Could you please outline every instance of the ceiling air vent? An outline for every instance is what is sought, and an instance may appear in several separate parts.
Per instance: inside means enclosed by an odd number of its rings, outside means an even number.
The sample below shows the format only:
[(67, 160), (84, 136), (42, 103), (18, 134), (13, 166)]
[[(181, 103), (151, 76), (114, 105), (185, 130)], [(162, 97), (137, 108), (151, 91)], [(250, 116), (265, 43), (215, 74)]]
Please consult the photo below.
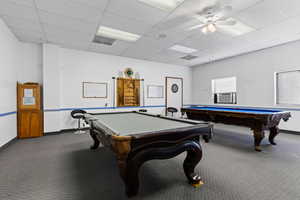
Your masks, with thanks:
[(183, 57), (181, 57), (181, 59), (188, 60), (192, 60), (198, 57), (198, 56), (191, 55), (187, 55)]
[(101, 36), (97, 36), (97, 34), (94, 38), (93, 42), (95, 43), (107, 45), (111, 46), (116, 40), (114, 39), (109, 38)]

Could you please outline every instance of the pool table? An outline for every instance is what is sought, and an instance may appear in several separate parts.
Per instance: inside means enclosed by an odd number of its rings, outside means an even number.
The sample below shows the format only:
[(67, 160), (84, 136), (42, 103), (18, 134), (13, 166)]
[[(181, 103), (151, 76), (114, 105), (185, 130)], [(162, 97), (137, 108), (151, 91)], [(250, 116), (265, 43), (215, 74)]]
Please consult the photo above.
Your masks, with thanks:
[(144, 162), (154, 159), (168, 159), (176, 156), (186, 151), (187, 155), (184, 161), (183, 166), (184, 171), (189, 183), (195, 186), (202, 184), (201, 177), (193, 171), (202, 158), (202, 149), (199, 140), (201, 135), (207, 143), (211, 136), (212, 125), (205, 123), (193, 122), (189, 120), (185, 120), (170, 118), (159, 115), (155, 115), (144, 112), (134, 112), (89, 113), (84, 114), (84, 119), (90, 126), (90, 134), (94, 142), (90, 149), (97, 149), (101, 141), (104, 146), (111, 148), (115, 154), (117, 159), (120, 175), (124, 182), (127, 196), (133, 196), (137, 194), (139, 185), (138, 175), (139, 169)]
[(185, 107), (181, 109), (182, 115), (186, 114), (189, 119), (206, 121), (226, 124), (243, 126), (251, 128), (254, 134), (254, 145), (256, 151), (261, 151), (260, 144), (264, 136), (264, 130), (270, 130), (269, 141), (272, 145), (276, 145), (274, 138), (278, 135), (279, 131), (278, 126), (281, 120), (287, 121), (291, 116), (290, 112), (274, 109), (260, 109), (238, 108), (219, 107), (199, 106), (194, 106), (190, 107)]

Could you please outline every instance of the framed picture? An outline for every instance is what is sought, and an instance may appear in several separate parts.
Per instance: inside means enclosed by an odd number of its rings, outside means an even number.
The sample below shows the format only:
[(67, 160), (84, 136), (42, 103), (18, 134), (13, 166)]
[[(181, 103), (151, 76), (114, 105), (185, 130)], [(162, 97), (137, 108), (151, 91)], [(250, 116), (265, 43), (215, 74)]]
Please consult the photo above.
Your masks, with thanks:
[(107, 98), (107, 92), (108, 88), (107, 83), (95, 82), (83, 82), (82, 86), (83, 90), (83, 98)]
[(160, 85), (148, 85), (147, 88), (147, 97), (150, 98), (164, 98), (164, 86)]

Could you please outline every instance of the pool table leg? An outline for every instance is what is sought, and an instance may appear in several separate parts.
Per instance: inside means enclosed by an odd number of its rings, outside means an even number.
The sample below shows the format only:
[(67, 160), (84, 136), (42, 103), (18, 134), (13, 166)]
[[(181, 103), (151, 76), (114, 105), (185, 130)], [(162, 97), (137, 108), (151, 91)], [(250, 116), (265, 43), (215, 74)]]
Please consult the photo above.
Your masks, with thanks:
[(261, 152), (262, 151), (260, 145), (260, 144), (264, 137), (264, 132), (263, 130), (259, 128), (260, 129), (253, 129), (254, 135), (254, 140), (255, 150), (259, 152)]
[(196, 187), (199, 186), (201, 186), (203, 184), (202, 180), (200, 176), (194, 172), (194, 170), (196, 166), (200, 161), (202, 158), (202, 149), (200, 144), (198, 143), (194, 143), (194, 144), (188, 147), (187, 150), (187, 155), (184, 161), (183, 166), (184, 171), (187, 178), (190, 184)]
[(174, 146), (175, 145), (165, 147), (157, 148), (151, 148), (145, 149), (135, 154), (133, 157), (127, 158), (127, 162), (122, 159), (118, 159), (119, 167), (121, 174), (123, 180), (126, 186), (126, 193), (128, 197), (132, 197), (138, 193), (139, 185), (139, 180), (138, 176), (140, 167), (148, 160), (159, 159), (167, 159), (172, 158), (176, 156), (185, 151), (187, 151), (187, 155), (184, 161), (183, 166), (185, 174), (190, 184), (194, 186), (199, 186), (203, 184), (200, 176), (194, 172), (195, 167), (200, 161), (202, 157), (202, 149), (200, 143), (195, 140), (195, 141), (192, 140), (186, 141)]
[(278, 135), (279, 131), (279, 129), (276, 125), (275, 127), (271, 127), (270, 130), (269, 141), (272, 145), (276, 145), (275, 141), (274, 143), (274, 138)]
[[(130, 183), (130, 179), (128, 178), (129, 176), (128, 171), (127, 160), (127, 156), (123, 156), (121, 157), (119, 156), (117, 160), (119, 169), (120, 175), (122, 179), (125, 184), (125, 190), (128, 197), (130, 197), (136, 195), (138, 191), (138, 186), (134, 189), (133, 188)], [(138, 183), (136, 184), (138, 185)]]
[(98, 148), (100, 143), (99, 139), (97, 137), (97, 133), (94, 132), (93, 129), (90, 129), (90, 135), (92, 138), (94, 142), (94, 144), (89, 148), (93, 150), (94, 150)]

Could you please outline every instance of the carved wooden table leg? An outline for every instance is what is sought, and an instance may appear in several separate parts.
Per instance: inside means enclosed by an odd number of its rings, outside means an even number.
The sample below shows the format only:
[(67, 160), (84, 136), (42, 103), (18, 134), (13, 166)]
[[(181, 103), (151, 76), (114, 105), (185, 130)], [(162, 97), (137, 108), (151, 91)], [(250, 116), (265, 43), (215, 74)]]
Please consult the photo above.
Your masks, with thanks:
[(126, 193), (128, 197), (131, 197), (137, 195), (139, 188), (139, 176), (138, 178), (140, 166), (143, 164), (140, 162), (135, 163), (135, 162), (132, 163), (128, 162), (127, 165), (126, 173), (124, 177), (125, 177), (124, 181), (126, 189)]
[(258, 129), (253, 129), (254, 134), (254, 138), (255, 150), (259, 152), (261, 152), (262, 151), (260, 147), (260, 144), (262, 140), (264, 137), (264, 131), (260, 128)]
[(94, 142), (94, 144), (89, 148), (93, 150), (98, 148), (100, 143), (99, 139), (97, 137), (97, 133), (94, 132), (93, 129), (90, 129), (90, 135), (92, 138)]
[(272, 145), (276, 145), (275, 141), (274, 143), (274, 138), (278, 135), (279, 131), (278, 127), (276, 125), (275, 127), (271, 127), (270, 130), (269, 141)]
[(128, 197), (130, 197), (136, 195), (138, 191), (138, 182), (136, 187), (133, 187), (132, 182), (131, 184), (132, 180), (134, 182), (131, 178), (129, 173), (128, 173), (127, 156), (125, 157), (118, 157), (118, 164), (120, 175), (125, 185), (125, 190)]
[(199, 186), (203, 184), (203, 183), (200, 176), (194, 172), (194, 170), (196, 166), (200, 161), (202, 158), (202, 149), (199, 143), (194, 142), (190, 144), (187, 149), (187, 155), (185, 160), (184, 161), (183, 166), (185, 174), (190, 184), (191, 184), (194, 186)]
[(139, 185), (139, 177), (138, 177), (140, 166), (141, 168), (142, 164), (149, 160), (158, 159), (167, 159), (172, 158), (176, 156), (185, 151), (188, 151), (187, 156), (184, 162), (183, 166), (185, 174), (189, 182), (194, 186), (198, 186), (203, 184), (201, 178), (198, 174), (194, 173), (194, 169), (201, 159), (202, 157), (202, 151), (201, 147), (199, 143), (195, 141), (189, 140), (190, 141), (185, 141), (179, 144), (165, 147), (157, 148), (151, 148), (145, 149), (137, 153), (132, 157), (128, 158), (125, 172), (126, 173), (121, 176), (125, 177), (124, 181), (126, 186), (126, 192), (129, 197), (136, 195), (138, 193)]

